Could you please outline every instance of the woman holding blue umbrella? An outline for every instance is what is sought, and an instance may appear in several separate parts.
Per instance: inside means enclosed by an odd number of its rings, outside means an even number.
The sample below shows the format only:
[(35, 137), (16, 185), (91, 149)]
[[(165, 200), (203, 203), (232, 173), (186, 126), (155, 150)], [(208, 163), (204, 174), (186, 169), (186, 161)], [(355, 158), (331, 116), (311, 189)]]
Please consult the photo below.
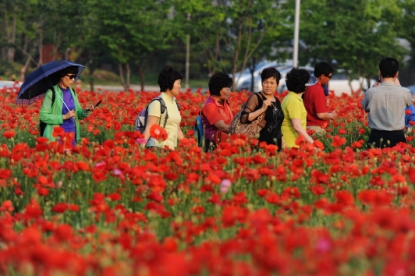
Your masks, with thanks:
[(52, 141), (56, 139), (52, 134), (54, 127), (59, 126), (63, 128), (65, 132), (73, 134), (73, 138), (72, 145), (75, 145), (76, 141), (80, 141), (80, 134), (79, 119), (82, 119), (89, 115), (90, 111), (94, 110), (96, 106), (92, 105), (83, 110), (80, 105), (77, 95), (71, 87), (76, 79), (78, 79), (85, 66), (69, 61), (64, 60), (60, 61), (52, 61), (39, 67), (27, 76), (25, 81), (20, 88), (16, 103), (19, 104), (30, 104), (43, 98), (43, 103), (40, 112), (40, 135), (45, 137)]
[(53, 131), (54, 127), (58, 126), (62, 127), (65, 133), (72, 133), (73, 135), (72, 145), (74, 146), (80, 139), (80, 130), (79, 119), (84, 119), (88, 114), (96, 108), (92, 105), (85, 109), (82, 109), (77, 96), (73, 89), (71, 87), (78, 75), (79, 71), (79, 67), (74, 66), (70, 66), (58, 72), (60, 77), (59, 82), (46, 92), (40, 111), (40, 120), (45, 124), (43, 132), (41, 135), (54, 142)]

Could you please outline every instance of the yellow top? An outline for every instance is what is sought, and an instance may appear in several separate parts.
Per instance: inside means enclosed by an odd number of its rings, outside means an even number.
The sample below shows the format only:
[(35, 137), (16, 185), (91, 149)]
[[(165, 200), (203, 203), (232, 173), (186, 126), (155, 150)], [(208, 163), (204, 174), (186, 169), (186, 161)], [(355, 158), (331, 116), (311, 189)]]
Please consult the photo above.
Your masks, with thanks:
[(165, 130), (167, 131), (168, 137), (165, 142), (160, 142), (155, 140), (151, 138), (147, 145), (149, 145), (164, 148), (164, 146), (168, 146), (169, 148), (173, 149), (177, 146), (178, 136), (178, 131), (180, 126), (181, 118), (180, 112), (178, 109), (175, 98), (170, 96), (163, 92), (162, 91), (161, 96), (165, 103), (167, 109), (161, 116), (160, 104), (160, 101), (154, 101), (149, 105), (148, 110), (148, 115), (154, 116), (159, 118), (161, 117), (160, 126), (163, 127), (165, 118), (168, 112), (168, 118), (166, 123)]
[(301, 96), (294, 92), (290, 92), (283, 100), (281, 106), (282, 110), (284, 114), (284, 120), (281, 129), (285, 145), (290, 148), (294, 147), (298, 147), (295, 143), (298, 136), (298, 134), (293, 127), (291, 119), (300, 119), (302, 127), (306, 130), (307, 113), (302, 100)]

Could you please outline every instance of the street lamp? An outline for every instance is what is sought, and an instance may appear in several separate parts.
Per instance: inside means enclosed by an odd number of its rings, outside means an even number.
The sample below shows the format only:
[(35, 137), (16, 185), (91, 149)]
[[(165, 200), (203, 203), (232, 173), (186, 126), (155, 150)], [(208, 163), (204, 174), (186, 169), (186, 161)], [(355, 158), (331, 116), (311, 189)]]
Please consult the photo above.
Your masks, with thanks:
[(300, 8), (300, 0), (296, 0), (295, 9), (295, 17), (294, 36), (294, 41), (293, 60), (293, 66), (296, 67), (298, 66), (298, 54), (299, 36), (299, 26)]

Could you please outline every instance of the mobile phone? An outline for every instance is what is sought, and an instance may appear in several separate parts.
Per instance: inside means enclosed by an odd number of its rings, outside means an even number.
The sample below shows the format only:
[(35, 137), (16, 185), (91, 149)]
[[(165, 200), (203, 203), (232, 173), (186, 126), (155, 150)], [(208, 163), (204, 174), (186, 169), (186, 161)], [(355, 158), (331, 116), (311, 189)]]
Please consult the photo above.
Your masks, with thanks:
[(95, 108), (99, 106), (102, 101), (103, 100), (99, 100), (95, 105)]

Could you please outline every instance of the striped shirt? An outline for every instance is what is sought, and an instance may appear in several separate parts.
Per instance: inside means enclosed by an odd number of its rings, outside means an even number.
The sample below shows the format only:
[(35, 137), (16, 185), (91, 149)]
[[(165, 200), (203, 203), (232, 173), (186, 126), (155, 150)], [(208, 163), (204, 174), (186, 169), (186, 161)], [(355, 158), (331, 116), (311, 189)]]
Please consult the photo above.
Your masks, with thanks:
[(392, 82), (383, 82), (380, 86), (371, 88), (365, 92), (364, 98), (362, 102), (363, 109), (368, 113), (368, 123), (370, 128), (378, 130), (389, 131), (402, 130), (405, 125), (405, 108), (413, 104), (413, 99), (409, 89), (396, 85)]

